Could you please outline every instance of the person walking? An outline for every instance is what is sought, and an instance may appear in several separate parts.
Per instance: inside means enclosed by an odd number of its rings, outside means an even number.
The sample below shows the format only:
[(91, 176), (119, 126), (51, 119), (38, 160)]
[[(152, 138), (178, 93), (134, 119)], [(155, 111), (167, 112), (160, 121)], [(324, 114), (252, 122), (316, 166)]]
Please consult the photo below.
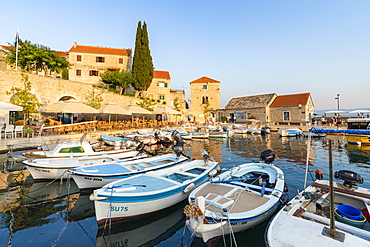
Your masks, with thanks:
[(326, 127), (326, 119), (323, 115), (321, 119), (322, 127)]

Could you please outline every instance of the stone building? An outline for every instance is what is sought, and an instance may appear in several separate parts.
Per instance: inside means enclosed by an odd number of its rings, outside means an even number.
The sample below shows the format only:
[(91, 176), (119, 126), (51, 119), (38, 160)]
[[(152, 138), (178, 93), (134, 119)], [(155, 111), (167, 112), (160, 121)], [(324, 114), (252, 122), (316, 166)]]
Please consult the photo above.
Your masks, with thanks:
[(314, 104), (310, 93), (303, 93), (299, 94), (283, 95), (277, 97), (269, 107), (270, 109), (270, 122), (277, 124), (298, 124), (302, 125), (310, 122), (313, 117), (314, 111)]
[(255, 118), (262, 121), (264, 123), (268, 122), (270, 111), (269, 107), (274, 100), (278, 96), (274, 93), (269, 94), (259, 95), (240, 97), (231, 99), (225, 107), (225, 109), (221, 109), (216, 112), (217, 118), (220, 122), (223, 115), (229, 119), (233, 120), (238, 123), (247, 122), (250, 117)]
[(75, 42), (71, 48), (68, 53), (68, 61), (70, 62), (71, 66), (69, 70), (69, 80), (91, 84), (98, 84), (100, 81), (100, 73), (101, 73), (107, 70), (121, 70), (126, 71), (131, 69), (132, 63), (132, 49), (127, 49), (111, 48), (103, 47), (85, 46), (79, 45)]
[[(142, 92), (142, 96), (150, 99), (157, 105), (166, 105), (174, 108), (176, 103), (181, 109), (185, 109), (185, 92), (182, 90), (170, 90), (171, 83), (171, 79), (169, 71), (165, 71), (153, 70), (153, 76), (152, 82), (147, 90)], [(176, 119), (172, 117), (171, 119)], [(181, 112), (184, 113), (186, 112)]]
[(0, 70), (14, 70), (16, 69), (12, 67), (14, 66), (7, 65), (5, 61), (4, 60), (6, 56), (6, 55), (12, 48), (11, 46), (7, 46), (1, 45), (0, 48)]
[(220, 108), (220, 81), (215, 80), (207, 77), (202, 77), (190, 82), (190, 109), (189, 114), (192, 118), (196, 117), (195, 118), (197, 122), (202, 122), (206, 121), (213, 120), (214, 116), (214, 111)]
[(314, 110), (314, 106), (311, 94), (307, 93), (298, 94), (284, 95), (279, 96), (275, 93), (267, 94), (250, 96), (240, 97), (231, 99), (225, 107), (225, 109), (218, 109), (216, 112), (216, 121), (223, 121), (223, 116), (235, 121), (237, 123), (247, 122), (251, 117), (261, 121), (264, 124), (270, 123), (271, 124), (291, 124), (302, 125), (308, 123), (313, 116)]

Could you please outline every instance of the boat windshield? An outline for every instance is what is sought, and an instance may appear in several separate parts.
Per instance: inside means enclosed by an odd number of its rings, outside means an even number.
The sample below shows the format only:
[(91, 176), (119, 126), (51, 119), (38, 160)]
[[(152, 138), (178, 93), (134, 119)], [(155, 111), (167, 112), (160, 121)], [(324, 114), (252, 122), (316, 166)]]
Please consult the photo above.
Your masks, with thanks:
[(83, 153), (85, 152), (83, 147), (81, 146), (77, 146), (75, 147), (69, 147), (61, 148), (59, 152), (60, 153)]

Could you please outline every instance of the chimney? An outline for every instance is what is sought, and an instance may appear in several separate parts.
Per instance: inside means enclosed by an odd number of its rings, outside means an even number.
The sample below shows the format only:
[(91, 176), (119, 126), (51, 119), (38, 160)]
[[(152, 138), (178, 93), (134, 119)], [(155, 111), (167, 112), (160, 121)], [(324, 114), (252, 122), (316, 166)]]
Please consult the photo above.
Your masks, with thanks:
[(77, 42), (74, 42), (73, 47), (76, 48), (77, 46)]

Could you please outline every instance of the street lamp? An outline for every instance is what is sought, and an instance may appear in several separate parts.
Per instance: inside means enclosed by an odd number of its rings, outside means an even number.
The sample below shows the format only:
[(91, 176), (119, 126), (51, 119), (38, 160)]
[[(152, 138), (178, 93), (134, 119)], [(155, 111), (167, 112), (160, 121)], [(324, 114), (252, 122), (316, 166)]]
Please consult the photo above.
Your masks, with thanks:
[(337, 97), (335, 98), (337, 101), (337, 107), (339, 113), (339, 100), (340, 94), (337, 94)]

